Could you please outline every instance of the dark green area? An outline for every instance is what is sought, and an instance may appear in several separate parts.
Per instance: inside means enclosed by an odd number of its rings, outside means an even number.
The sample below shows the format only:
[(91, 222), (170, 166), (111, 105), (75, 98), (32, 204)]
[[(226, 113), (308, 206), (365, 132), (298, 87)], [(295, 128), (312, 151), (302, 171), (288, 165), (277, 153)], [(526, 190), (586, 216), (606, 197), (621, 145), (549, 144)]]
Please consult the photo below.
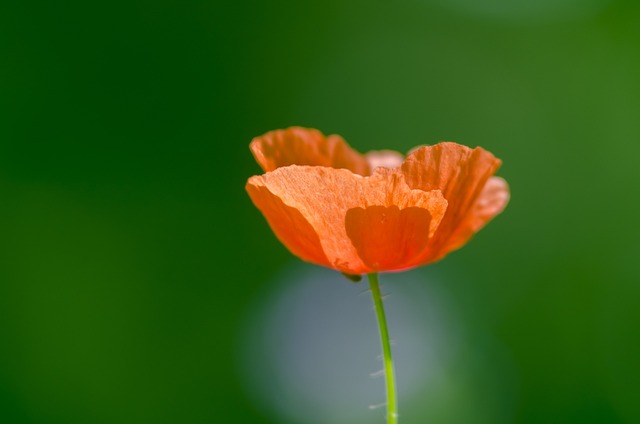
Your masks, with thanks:
[[(243, 189), (247, 178), (260, 172), (247, 147), (252, 137), (276, 128), (300, 124), (343, 135), (357, 150), (410, 148), (447, 139), (490, 149), (505, 162), (500, 174), (511, 183), (513, 198), (508, 210), (464, 248), (436, 266), (450, 281), (447, 287), (470, 330), (489, 334), (507, 352), (518, 389), (504, 423), (640, 423), (640, 274), (639, 267), (640, 166), (640, 7), (633, 1), (603, 1), (591, 12), (549, 10), (546, 15), (486, 15), (443, 6), (439, 1), (204, 2), (163, 0), (115, 2), (2, 2), (0, 14), (0, 423), (276, 423), (248, 399), (238, 374), (237, 347), (242, 320), (271, 277), (295, 260), (277, 241)], [(504, 371), (500, 362), (483, 371), (484, 380)], [(465, 355), (481, 358), (481, 346)]]

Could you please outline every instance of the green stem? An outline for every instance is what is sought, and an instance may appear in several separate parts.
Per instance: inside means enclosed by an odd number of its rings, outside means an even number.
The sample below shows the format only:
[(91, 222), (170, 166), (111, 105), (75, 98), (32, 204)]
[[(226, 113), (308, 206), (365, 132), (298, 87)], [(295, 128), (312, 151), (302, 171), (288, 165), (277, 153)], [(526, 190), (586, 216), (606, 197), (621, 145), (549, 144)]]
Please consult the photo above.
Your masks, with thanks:
[(378, 273), (370, 273), (368, 277), (375, 307), (382, 345), (387, 398), (387, 424), (397, 424), (398, 420), (396, 391), (395, 380), (395, 373), (393, 363), (389, 336), (384, 309), (378, 279)]

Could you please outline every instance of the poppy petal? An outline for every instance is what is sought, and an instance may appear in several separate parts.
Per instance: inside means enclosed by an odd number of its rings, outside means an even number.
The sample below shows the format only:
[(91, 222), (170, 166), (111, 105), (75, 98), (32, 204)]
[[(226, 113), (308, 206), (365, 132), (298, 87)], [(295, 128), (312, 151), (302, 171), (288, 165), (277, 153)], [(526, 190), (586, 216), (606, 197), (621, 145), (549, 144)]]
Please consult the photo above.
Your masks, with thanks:
[(470, 211), (452, 235), (443, 250), (448, 251), (454, 250), (466, 244), (471, 237), (504, 210), (510, 198), (510, 193), (508, 184), (503, 178), (492, 176), (487, 182)]
[(318, 130), (299, 127), (291, 127), (286, 129), (272, 131), (252, 140), (250, 148), (256, 160), (266, 173), (281, 167), (292, 165), (325, 166), (335, 168), (344, 168), (361, 175), (368, 175), (371, 169), (365, 157), (350, 147), (343, 138), (337, 135), (326, 136)]
[(420, 147), (409, 155), (402, 165), (401, 170), (405, 177), (408, 185), (413, 189), (432, 190), (441, 190), (449, 205), (446, 214), (433, 239), (429, 258), (423, 258), (427, 263), (438, 259), (446, 255), (449, 251), (462, 245), (458, 243), (449, 243), (450, 238), (464, 222), (476, 222), (472, 215), (476, 212), (474, 207), (479, 196), (489, 179), (499, 167), (502, 162), (489, 152), (479, 147), (474, 149), (456, 143), (445, 142), (432, 146)]
[(408, 207), (400, 210), (397, 206), (370, 206), (366, 208), (353, 208), (348, 210), (346, 216), (346, 231), (364, 264), (374, 271), (388, 270), (399, 270), (407, 268), (426, 247), (432, 235), (431, 227), (432, 216), (428, 209), (419, 207)]
[(398, 152), (390, 150), (384, 150), (382, 151), (372, 151), (368, 152), (365, 156), (369, 164), (371, 170), (374, 170), (379, 167), (390, 168), (396, 168), (400, 166), (404, 160), (404, 156)]
[[(264, 205), (265, 197), (256, 195), (257, 187), (264, 187), (271, 196), (279, 198), (283, 204), (298, 211), (310, 225), (317, 235), (330, 267), (349, 274), (357, 274), (404, 269), (424, 247), (436, 230), (446, 211), (447, 202), (439, 191), (410, 190), (401, 173), (380, 169), (370, 177), (362, 177), (346, 170), (322, 167), (288, 166), (249, 180), (247, 188), (254, 203), (262, 211), (277, 234), (285, 232), (284, 226), (291, 225), (277, 213)], [(295, 255), (294, 249), (283, 241)], [(327, 264), (308, 259), (314, 263)]]
[(260, 182), (259, 177), (252, 177), (247, 184), (246, 188), (252, 200), (266, 218), (272, 230), (280, 241), (295, 255), (306, 261), (326, 266), (330, 265), (320, 243), (318, 235), (311, 225), (297, 209), (286, 205), (278, 196), (274, 194)]

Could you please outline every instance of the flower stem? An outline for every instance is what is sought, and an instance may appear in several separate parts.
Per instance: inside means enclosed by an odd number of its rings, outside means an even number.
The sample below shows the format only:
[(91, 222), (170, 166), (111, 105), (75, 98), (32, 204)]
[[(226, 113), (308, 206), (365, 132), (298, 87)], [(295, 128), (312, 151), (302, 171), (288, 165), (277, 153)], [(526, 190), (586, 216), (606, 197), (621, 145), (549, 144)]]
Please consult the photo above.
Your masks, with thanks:
[(387, 399), (387, 424), (397, 424), (398, 420), (396, 391), (395, 380), (395, 373), (393, 363), (389, 336), (380, 288), (377, 273), (369, 273), (368, 277), (375, 307), (382, 345)]

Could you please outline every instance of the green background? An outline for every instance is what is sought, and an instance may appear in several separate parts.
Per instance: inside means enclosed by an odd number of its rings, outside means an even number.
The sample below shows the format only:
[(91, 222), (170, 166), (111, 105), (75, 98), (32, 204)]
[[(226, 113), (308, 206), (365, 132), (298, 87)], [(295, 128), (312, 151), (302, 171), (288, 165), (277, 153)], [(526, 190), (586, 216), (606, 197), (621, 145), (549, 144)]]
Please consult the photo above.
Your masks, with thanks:
[[(277, 128), (300, 124), (343, 135), (356, 150), (393, 149), (405, 152), (416, 145), (448, 140), (487, 148), (505, 161), (500, 174), (510, 182), (513, 200), (504, 212), (465, 248), (415, 276), (429, 285), (429, 274), (436, 271), (468, 334), (464, 358), (481, 363), (482, 374), (451, 411), (473, 405), (476, 422), (533, 423), (640, 423), (640, 254), (638, 217), (640, 213), (640, 2), (619, 0), (538, 2), (413, 0), (391, 2), (361, 1), (218, 2), (161, 0), (114, 2), (1, 2), (0, 19), (0, 423), (269, 423), (284, 422), (247, 393), (239, 351), (246, 318), (283, 270), (299, 262), (279, 244), (243, 189), (247, 178), (260, 172), (247, 147), (252, 137)], [(509, 373), (508, 410), (498, 415), (477, 400), (503, 373)], [(482, 358), (482, 340), (492, 339), (509, 358), (509, 364)], [(457, 422), (444, 411), (438, 423)], [(421, 417), (406, 417), (404, 422), (422, 422)]]

